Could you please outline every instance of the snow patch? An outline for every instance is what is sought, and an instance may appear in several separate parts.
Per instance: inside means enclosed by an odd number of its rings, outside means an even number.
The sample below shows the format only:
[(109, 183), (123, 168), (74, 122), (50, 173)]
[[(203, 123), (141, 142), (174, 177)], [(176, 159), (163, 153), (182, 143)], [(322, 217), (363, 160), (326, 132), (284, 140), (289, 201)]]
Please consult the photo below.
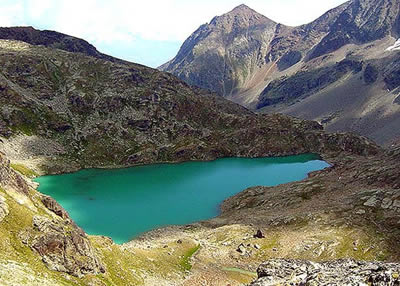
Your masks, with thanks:
[(393, 46), (388, 47), (386, 50), (387, 51), (393, 51), (400, 50), (400, 39), (398, 39)]

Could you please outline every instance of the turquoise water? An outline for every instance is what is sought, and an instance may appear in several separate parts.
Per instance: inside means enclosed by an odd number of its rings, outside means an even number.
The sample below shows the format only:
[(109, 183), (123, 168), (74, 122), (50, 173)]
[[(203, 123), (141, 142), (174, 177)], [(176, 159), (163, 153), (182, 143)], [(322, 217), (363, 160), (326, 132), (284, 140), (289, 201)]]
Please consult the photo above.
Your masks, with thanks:
[(53, 176), (43, 176), (36, 179), (39, 184), (39, 191), (56, 199), (69, 213), (73, 220), (89, 234), (111, 236), (116, 243), (126, 242), (144, 232), (163, 226), (175, 224), (186, 224), (201, 220), (209, 219), (218, 215), (220, 203), (225, 199), (249, 187), (262, 185), (271, 186), (303, 179), (309, 172), (325, 168), (329, 164), (320, 160), (316, 155), (309, 154), (289, 157), (252, 159), (238, 158), (229, 158), (208, 162), (190, 162), (178, 164), (160, 164), (141, 166), (123, 169), (88, 169), (73, 173)]

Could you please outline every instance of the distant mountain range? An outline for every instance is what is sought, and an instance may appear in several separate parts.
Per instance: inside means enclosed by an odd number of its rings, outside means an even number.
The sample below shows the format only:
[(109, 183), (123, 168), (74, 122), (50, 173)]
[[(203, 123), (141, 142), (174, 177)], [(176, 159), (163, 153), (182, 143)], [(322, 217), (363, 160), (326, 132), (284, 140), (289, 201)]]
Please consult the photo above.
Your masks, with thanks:
[(311, 23), (296, 27), (289, 27), (275, 22), (244, 5), (240, 5), (227, 14), (213, 18), (209, 24), (203, 25), (186, 40), (175, 58), (160, 67), (161, 70), (171, 72), (190, 84), (209, 89), (231, 100), (261, 112), (280, 112), (303, 118), (317, 120), (324, 124), (329, 131), (353, 131), (369, 137), (379, 143), (388, 145), (400, 139), (400, 63), (399, 42), (395, 40), (400, 39), (400, 0), (351, 0), (329, 11)]

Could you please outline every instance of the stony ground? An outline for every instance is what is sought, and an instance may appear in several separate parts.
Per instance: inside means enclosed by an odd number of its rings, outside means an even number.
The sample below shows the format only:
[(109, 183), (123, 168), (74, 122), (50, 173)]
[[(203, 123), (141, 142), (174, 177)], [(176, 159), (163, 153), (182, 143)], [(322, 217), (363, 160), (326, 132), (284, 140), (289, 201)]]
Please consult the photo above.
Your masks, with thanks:
[(399, 285), (400, 281), (400, 265), (396, 264), (373, 262), (358, 262), (350, 259), (321, 263), (314, 263), (298, 260), (279, 259), (275, 260), (271, 260), (261, 265), (257, 270), (259, 279), (250, 286), (255, 286), (292, 285), (298, 286), (302, 285), (306, 286), (319, 285), (329, 285), (368, 286), (390, 286)]

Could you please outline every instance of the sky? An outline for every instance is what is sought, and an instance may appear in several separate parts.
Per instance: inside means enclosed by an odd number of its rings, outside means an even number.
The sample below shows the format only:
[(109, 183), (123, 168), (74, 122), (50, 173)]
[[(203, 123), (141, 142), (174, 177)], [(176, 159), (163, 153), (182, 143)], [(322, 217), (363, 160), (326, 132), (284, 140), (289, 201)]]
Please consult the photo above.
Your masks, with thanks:
[(277, 22), (292, 26), (303, 24), (310, 22), (329, 10), (345, 2), (345, 0), (200, 0), (58, 0), (0, 0), (0, 26), (4, 27), (15, 26), (32, 26), (38, 29), (53, 30), (85, 39), (96, 47), (101, 52), (123, 59), (153, 67), (157, 67), (174, 57), (185, 39), (201, 25), (210, 21), (214, 16), (224, 14), (240, 4), (245, 4), (251, 8)]

